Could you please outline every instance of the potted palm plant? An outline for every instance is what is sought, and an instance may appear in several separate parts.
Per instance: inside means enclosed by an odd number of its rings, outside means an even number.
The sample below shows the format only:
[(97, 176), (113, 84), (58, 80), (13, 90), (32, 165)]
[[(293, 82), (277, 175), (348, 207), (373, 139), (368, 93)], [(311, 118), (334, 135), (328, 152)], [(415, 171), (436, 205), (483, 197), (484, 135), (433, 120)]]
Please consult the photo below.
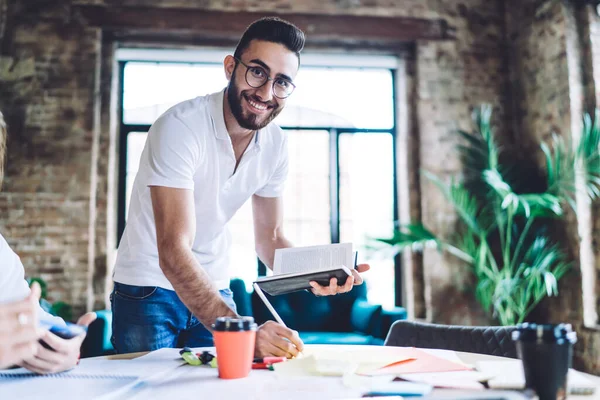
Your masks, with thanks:
[(528, 176), (518, 167), (523, 159), (506, 156), (495, 139), (491, 123), (491, 106), (484, 105), (473, 112), (474, 129), (472, 133), (459, 131), (466, 144), (459, 145), (458, 149), (465, 170), (462, 179), (445, 183), (430, 173), (424, 172), (425, 176), (437, 185), (455, 209), (459, 218), (458, 233), (451, 238), (440, 238), (419, 222), (397, 227), (392, 238), (378, 238), (377, 241), (392, 246), (395, 253), (409, 248), (416, 252), (429, 247), (451, 254), (470, 266), (476, 278), (475, 295), (480, 304), (504, 326), (523, 322), (532, 309), (546, 296), (558, 294), (558, 282), (569, 269), (570, 261), (564, 248), (551, 234), (553, 224), (564, 216), (567, 206), (575, 211), (576, 176), (583, 177), (577, 181), (591, 200), (600, 196), (600, 157), (598, 151), (600, 136), (597, 124), (587, 115), (584, 119), (582, 135), (577, 147), (555, 135), (549, 143), (541, 143), (541, 149), (545, 156), (545, 170), (536, 184), (545, 183), (537, 190), (532, 190), (532, 182), (524, 180)]

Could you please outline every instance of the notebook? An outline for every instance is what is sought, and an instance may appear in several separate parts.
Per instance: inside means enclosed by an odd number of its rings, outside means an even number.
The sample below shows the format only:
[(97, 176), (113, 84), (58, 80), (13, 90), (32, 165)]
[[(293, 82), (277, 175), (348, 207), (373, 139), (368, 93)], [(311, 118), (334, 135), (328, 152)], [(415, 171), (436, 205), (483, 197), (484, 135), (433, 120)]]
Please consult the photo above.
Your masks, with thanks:
[(68, 371), (58, 373), (42, 375), (35, 373), (23, 368), (18, 368), (6, 370), (0, 370), (0, 383), (17, 380), (40, 379), (65, 379), (74, 380), (81, 379), (126, 380), (137, 379), (140, 375), (133, 370), (128, 366), (132, 365), (130, 360), (108, 360), (104, 359), (92, 360), (83, 359), (77, 367)]
[(276, 249), (272, 276), (260, 278), (255, 282), (262, 290), (272, 296), (290, 293), (311, 288), (309, 282), (314, 281), (324, 286), (329, 285), (331, 278), (336, 277), (339, 286), (343, 285), (352, 274), (351, 270), (356, 264), (356, 252), (352, 252), (352, 243), (341, 243), (337, 244)]
[(40, 375), (21, 368), (6, 370), (0, 370), (0, 393), (11, 398), (22, 400), (29, 399), (59, 400), (78, 399), (111, 399), (137, 387), (152, 379), (178, 367), (184, 363), (178, 354), (178, 349), (161, 349), (139, 358), (131, 360), (82, 359), (80, 365), (69, 371), (54, 374)]
[(0, 393), (6, 394), (7, 398), (24, 399), (64, 400), (73, 399), (96, 399), (111, 395), (116, 392), (135, 385), (139, 377), (131, 368), (127, 368), (128, 374), (124, 369), (126, 360), (111, 361), (109, 366), (104, 359), (96, 363), (91, 363), (87, 366), (79, 366), (70, 371), (55, 374), (41, 375), (28, 371), (22, 368), (0, 372)]

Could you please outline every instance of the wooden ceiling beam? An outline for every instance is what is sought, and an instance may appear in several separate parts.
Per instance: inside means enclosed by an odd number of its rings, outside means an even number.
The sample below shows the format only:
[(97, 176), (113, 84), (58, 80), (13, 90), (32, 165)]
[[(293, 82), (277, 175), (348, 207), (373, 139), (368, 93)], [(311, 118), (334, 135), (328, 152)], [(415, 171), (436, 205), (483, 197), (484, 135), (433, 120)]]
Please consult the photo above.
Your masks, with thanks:
[[(114, 32), (126, 32), (130, 30), (138, 32), (184, 34), (205, 35), (210, 38), (224, 40), (237, 40), (250, 23), (270, 13), (247, 12), (228, 12), (209, 10), (88, 5), (73, 5), (73, 17), (88, 25), (102, 28)], [(442, 19), (424, 19), (404, 17), (383, 17), (373, 16), (310, 14), (301, 13), (276, 14), (293, 23), (306, 32), (309, 43), (379, 43), (385, 46), (392, 47), (418, 40), (443, 40), (454, 39), (454, 30)]]

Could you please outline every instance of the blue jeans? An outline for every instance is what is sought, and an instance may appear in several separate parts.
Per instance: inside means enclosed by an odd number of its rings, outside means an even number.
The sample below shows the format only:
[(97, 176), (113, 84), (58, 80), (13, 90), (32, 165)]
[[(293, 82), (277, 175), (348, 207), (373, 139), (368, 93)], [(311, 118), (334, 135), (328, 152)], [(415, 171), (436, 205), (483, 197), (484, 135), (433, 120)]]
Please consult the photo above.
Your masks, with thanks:
[[(133, 286), (115, 282), (113, 291), (111, 295), (111, 304), (113, 319), (111, 341), (117, 353), (124, 353), (154, 350), (167, 347), (171, 348), (188, 347), (208, 347), (214, 345), (212, 334), (190, 312), (174, 291), (158, 287), (149, 287)], [(231, 289), (224, 289), (219, 291), (223, 299), (231, 309), (236, 310)]]

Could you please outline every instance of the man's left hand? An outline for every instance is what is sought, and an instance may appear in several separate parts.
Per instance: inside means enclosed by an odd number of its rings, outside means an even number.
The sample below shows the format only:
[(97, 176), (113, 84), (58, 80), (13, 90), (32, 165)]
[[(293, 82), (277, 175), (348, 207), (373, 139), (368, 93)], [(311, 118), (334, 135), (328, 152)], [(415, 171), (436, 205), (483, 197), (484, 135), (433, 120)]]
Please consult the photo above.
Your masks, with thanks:
[(323, 286), (314, 281), (309, 282), (312, 288), (312, 293), (318, 296), (323, 296), (334, 295), (348, 292), (352, 289), (354, 285), (359, 285), (363, 283), (363, 279), (360, 275), (360, 273), (368, 271), (371, 267), (367, 264), (360, 264), (355, 267), (357, 268), (352, 270), (353, 275), (348, 277), (344, 285), (338, 286), (337, 278), (331, 278), (330, 282), (328, 286)]

